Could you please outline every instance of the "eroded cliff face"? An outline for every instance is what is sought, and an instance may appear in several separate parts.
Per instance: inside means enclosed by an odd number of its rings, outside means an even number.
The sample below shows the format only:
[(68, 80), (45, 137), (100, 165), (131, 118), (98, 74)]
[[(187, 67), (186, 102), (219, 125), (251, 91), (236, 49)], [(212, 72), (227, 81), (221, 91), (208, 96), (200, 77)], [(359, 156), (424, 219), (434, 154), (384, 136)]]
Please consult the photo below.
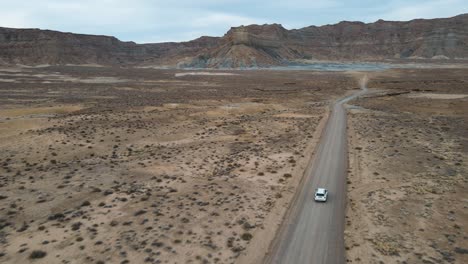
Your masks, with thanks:
[[(293, 54), (293, 52), (288, 46), (289, 31), (277, 23), (271, 25), (255, 25), (236, 27), (231, 28), (220, 40), (220, 45), (197, 57), (192, 60), (196, 65), (203, 65), (206, 67), (265, 67), (275, 65), (287, 64), (289, 60), (301, 58), (301, 55)], [(189, 62), (188, 66), (192, 66)]]
[(117, 39), (112, 37), (85, 35), (58, 32), (45, 30), (29, 29), (16, 29), (0, 28), (0, 57), (5, 61), (9, 63), (22, 64), (63, 64), (70, 63), (74, 64), (93, 63), (106, 63), (113, 64), (117, 63), (121, 60), (130, 62), (140, 55), (144, 55), (144, 49), (139, 47), (133, 43), (127, 43), (121, 42)]
[(395, 58), (439, 58), (443, 57), (452, 58), (468, 58), (468, 15), (461, 15), (454, 18), (426, 20), (420, 19), (407, 22), (396, 22), (380, 20), (374, 23), (366, 24), (359, 22), (342, 22), (335, 25), (329, 25), (321, 27), (310, 27), (290, 31), (290, 45), (315, 58), (322, 59), (372, 59)]
[(181, 56), (192, 56), (207, 49), (218, 45), (218, 38), (208, 37), (202, 37), (193, 41), (177, 43), (139, 44), (132, 42), (123, 42), (114, 37), (66, 33), (48, 30), (30, 29), (20, 29), (0, 28), (0, 63), (7, 64), (23, 64), (28, 65), (51, 64), (91, 64), (114, 65), (141, 65), (146, 63), (175, 65)]
[(280, 47), (283, 42), (288, 38), (288, 31), (278, 24), (273, 24), (271, 25), (264, 25), (262, 26), (256, 25), (236, 27), (231, 28), (228, 32), (224, 37), (225, 40), (233, 45), (244, 45), (256, 47), (265, 47), (276, 48)]
[(381, 20), (367, 24), (360, 22), (341, 22), (337, 24), (318, 27), (312, 26), (300, 29), (288, 30), (278, 24), (233, 27), (222, 37), (202, 37), (193, 41), (177, 43), (139, 44), (131, 42), (123, 42), (113, 37), (76, 34), (34, 29), (16, 29), (0, 28), (0, 64), (25, 64), (29, 65), (46, 64), (93, 64), (185, 67), (263, 67), (286, 64), (300, 60), (369, 60), (392, 59), (447, 59), (468, 58), (468, 14), (451, 18), (426, 20), (420, 19), (404, 22), (385, 21)]
[[(220, 41), (220, 46), (198, 56), (191, 61), (200, 67), (263, 67), (286, 64), (296, 61), (311, 60), (370, 60), (393, 59), (456, 59), (461, 58), (468, 59), (468, 15), (461, 15), (453, 18), (427, 20), (421, 19), (404, 22), (385, 21), (381, 20), (374, 23), (350, 22), (346, 21), (333, 25), (328, 25), (319, 27), (313, 26), (295, 30), (286, 30), (279, 24), (267, 25), (255, 25), (232, 28), (227, 33)], [(192, 66), (189, 62), (186, 66)]]

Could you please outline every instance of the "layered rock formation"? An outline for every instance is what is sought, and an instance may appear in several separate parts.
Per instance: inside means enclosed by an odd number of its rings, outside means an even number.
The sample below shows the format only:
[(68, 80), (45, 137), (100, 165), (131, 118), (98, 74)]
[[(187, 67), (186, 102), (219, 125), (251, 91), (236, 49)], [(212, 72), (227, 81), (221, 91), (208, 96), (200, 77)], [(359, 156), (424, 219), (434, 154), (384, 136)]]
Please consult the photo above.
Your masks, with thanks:
[(14, 64), (36, 65), (41, 64), (92, 64), (115, 65), (138, 65), (146, 63), (153, 63), (162, 62), (172, 64), (178, 63), (176, 60), (170, 60), (184, 56), (193, 56), (209, 48), (217, 46), (219, 38), (203, 37), (189, 42), (175, 43), (143, 44), (137, 44), (133, 42), (123, 42), (114, 37), (66, 33), (48, 30), (30, 29), (22, 29), (0, 28), (0, 59), (3, 63)]
[(425, 20), (419, 19), (406, 22), (380, 21), (367, 24), (360, 22), (342, 22), (332, 25), (306, 27), (301, 29), (287, 30), (278, 24), (266, 25), (254, 25), (231, 28), (223, 37), (202, 37), (193, 41), (178, 43), (138, 44), (131, 42), (123, 42), (113, 37), (76, 34), (34, 29), (18, 29), (0, 28), (0, 63), (33, 65), (42, 64), (90, 64), (189, 67), (262, 67), (286, 64), (297, 61), (312, 60), (368, 60), (421, 58), (428, 59), (447, 59), (468, 58), (468, 13), (450, 18)]

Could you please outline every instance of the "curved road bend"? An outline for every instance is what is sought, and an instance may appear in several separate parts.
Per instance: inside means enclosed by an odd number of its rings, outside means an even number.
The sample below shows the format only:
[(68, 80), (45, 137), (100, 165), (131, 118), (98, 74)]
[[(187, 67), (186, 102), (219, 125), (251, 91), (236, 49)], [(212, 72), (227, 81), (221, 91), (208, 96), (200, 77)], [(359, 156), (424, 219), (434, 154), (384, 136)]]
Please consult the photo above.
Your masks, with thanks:
[[(347, 154), (346, 111), (343, 104), (350, 100), (367, 92), (364, 86), (362, 90), (352, 95), (336, 101), (315, 155), (307, 169), (305, 178), (296, 199), (282, 225), (271, 249), (271, 254), (265, 257), (265, 263), (292, 264), (332, 264), (345, 262), (344, 241), (344, 235), (347, 164), (348, 166)], [(314, 197), (315, 188), (322, 187), (329, 189), (329, 196), (327, 203), (315, 203)]]

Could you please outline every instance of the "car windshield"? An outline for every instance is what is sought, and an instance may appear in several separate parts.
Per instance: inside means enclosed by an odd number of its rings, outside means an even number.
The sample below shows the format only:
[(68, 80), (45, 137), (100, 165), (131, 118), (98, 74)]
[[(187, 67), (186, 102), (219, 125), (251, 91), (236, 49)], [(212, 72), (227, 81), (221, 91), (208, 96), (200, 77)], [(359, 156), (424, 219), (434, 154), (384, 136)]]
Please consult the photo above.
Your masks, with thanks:
[(324, 196), (324, 194), (322, 193), (318, 193), (315, 195), (320, 196)]

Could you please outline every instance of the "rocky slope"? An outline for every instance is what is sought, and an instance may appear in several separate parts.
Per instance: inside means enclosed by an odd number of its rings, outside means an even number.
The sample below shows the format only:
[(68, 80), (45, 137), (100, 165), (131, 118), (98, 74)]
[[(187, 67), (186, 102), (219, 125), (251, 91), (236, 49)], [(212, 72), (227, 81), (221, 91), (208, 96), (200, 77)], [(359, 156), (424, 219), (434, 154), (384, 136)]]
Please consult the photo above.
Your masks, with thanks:
[(49, 64), (102, 64), (106, 65), (129, 64), (141, 64), (147, 62), (158, 62), (164, 57), (166, 61), (174, 65), (177, 61), (171, 61), (170, 58), (185, 56), (192, 56), (206, 49), (216, 46), (218, 42), (218, 38), (208, 37), (203, 37), (189, 42), (175, 43), (143, 44), (137, 44), (133, 42), (123, 42), (114, 37), (89, 35), (68, 33), (46, 30), (32, 29), (22, 29), (0, 28), (0, 62), (11, 64), (24, 64), (28, 65)]
[(0, 63), (37, 65), (38, 64), (95, 64), (188, 67), (263, 67), (307, 60), (370, 60), (393, 59), (451, 59), (468, 58), (468, 13), (457, 17), (430, 20), (418, 19), (406, 22), (385, 21), (381, 20), (374, 23), (350, 22), (345, 21), (334, 25), (312, 26), (300, 29), (288, 30), (277, 24), (233, 27), (222, 37), (202, 37), (193, 41), (178, 43), (138, 44), (131, 42), (123, 42), (113, 37), (85, 35), (34, 29), (18, 29), (0, 28)]

